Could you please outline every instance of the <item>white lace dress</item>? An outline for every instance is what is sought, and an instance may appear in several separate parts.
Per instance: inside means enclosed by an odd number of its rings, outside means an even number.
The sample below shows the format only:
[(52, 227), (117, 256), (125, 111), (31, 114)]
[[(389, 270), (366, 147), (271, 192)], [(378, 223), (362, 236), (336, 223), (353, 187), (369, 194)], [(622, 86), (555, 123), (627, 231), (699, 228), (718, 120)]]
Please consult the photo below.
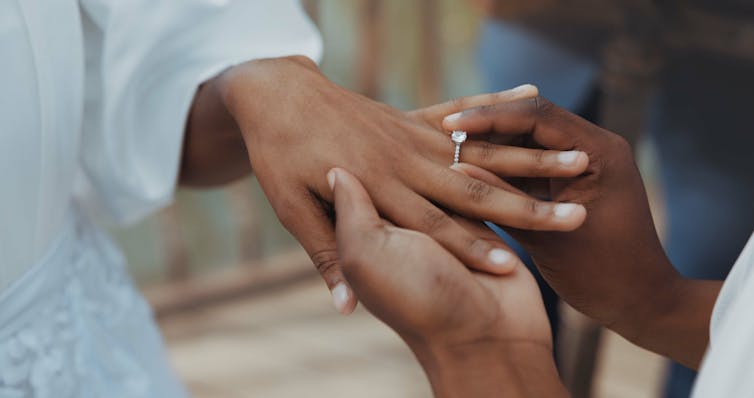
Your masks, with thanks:
[(120, 223), (135, 221), (169, 202), (175, 186), (186, 114), (198, 84), (227, 67), (249, 59), (297, 54), (318, 58), (321, 48), (319, 36), (295, 0), (1, 0), (0, 5), (0, 223), (0, 398), (33, 397), (180, 397), (186, 394), (169, 369), (160, 337), (148, 307), (129, 280), (120, 252), (88, 218), (93, 211)]

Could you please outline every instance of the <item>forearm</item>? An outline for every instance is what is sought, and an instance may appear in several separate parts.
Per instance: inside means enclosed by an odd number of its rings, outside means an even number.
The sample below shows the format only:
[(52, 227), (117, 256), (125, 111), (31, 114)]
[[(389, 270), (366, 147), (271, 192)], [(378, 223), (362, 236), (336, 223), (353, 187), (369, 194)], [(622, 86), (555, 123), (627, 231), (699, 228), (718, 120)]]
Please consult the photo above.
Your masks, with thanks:
[(525, 343), (486, 344), (475, 347), (433, 347), (424, 345), (420, 348), (412, 347), (427, 375), (435, 396), (439, 398), (472, 397), (568, 397), (567, 393), (559, 378), (552, 355), (552, 350), (541, 345), (523, 342)]
[(646, 311), (640, 311), (643, 319), (631, 319), (632, 324), (615, 325), (615, 330), (636, 344), (647, 349), (672, 359), (692, 369), (698, 369), (708, 344), (710, 321), (713, 308), (722, 285), (721, 281), (694, 280), (679, 277), (671, 286), (667, 286), (653, 297), (644, 297)]

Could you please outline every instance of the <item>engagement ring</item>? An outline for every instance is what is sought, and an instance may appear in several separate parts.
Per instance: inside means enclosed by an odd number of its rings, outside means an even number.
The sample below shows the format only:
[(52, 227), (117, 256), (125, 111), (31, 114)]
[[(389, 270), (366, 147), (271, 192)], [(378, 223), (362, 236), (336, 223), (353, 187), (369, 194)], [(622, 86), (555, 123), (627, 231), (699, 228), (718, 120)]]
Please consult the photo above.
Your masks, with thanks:
[(457, 131), (459, 130), (451, 132), (451, 140), (455, 143), (455, 147), (454, 160), (453, 165), (458, 164), (460, 160), (460, 156), (461, 144), (466, 141), (467, 137), (467, 133), (464, 131)]

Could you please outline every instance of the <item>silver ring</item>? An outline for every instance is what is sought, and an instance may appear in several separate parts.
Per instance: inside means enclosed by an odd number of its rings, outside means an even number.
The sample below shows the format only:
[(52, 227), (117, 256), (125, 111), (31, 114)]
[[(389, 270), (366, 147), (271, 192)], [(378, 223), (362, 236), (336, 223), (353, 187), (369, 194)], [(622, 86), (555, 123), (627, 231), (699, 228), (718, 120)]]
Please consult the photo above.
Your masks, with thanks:
[(460, 156), (461, 144), (466, 141), (467, 137), (467, 133), (464, 131), (456, 130), (451, 133), (451, 139), (455, 144), (455, 148), (453, 165), (457, 165), (460, 160)]

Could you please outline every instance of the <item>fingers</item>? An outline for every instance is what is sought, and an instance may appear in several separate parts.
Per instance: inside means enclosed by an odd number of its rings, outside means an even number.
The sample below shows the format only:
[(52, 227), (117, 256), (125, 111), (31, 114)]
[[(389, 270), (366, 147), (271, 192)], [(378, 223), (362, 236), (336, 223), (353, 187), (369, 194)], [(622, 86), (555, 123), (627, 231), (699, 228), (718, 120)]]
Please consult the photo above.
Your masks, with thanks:
[(336, 233), (340, 235), (344, 238), (380, 227), (384, 224), (381, 220), (373, 204), (371, 199), (366, 191), (357, 179), (342, 169), (334, 168), (327, 173), (328, 183), (333, 191), (335, 208), (338, 219), (336, 225)]
[(432, 199), (462, 215), (470, 218), (495, 222), (495, 223), (521, 229), (547, 231), (570, 231), (580, 226), (585, 219), (586, 211), (583, 206), (576, 204), (546, 202), (505, 190), (498, 186), (468, 176), (448, 168), (439, 170), (427, 167), (426, 175), (433, 175), (437, 177), (423, 180), (418, 183), (417, 192), (426, 197)]
[(583, 173), (589, 165), (589, 159), (585, 152), (577, 151), (561, 151), (525, 148), (509, 146), (494, 145), (484, 141), (468, 141), (461, 147), (461, 158), (467, 163), (471, 163), (503, 176), (528, 177), (574, 177)]
[(487, 93), (473, 96), (461, 97), (439, 104), (424, 108), (424, 110), (432, 114), (447, 115), (457, 113), (466, 109), (522, 99), (536, 97), (538, 94), (538, 88), (530, 84), (525, 84), (514, 88), (494, 93)]
[(487, 170), (471, 164), (465, 163), (461, 163), (451, 166), (451, 169), (462, 173), (468, 176), (484, 182), (492, 186), (512, 192), (523, 194), (523, 193), (510, 185), (501, 178)]
[(518, 265), (523, 265), (513, 249), (512, 249), (489, 227), (483, 222), (470, 219), (456, 215), (451, 218), (458, 223), (463, 228), (473, 235), (485, 240), (495, 245), (504, 247), (505, 252), (499, 252), (495, 255), (503, 256), (507, 259), (509, 255), (516, 257), (510, 261), (505, 261), (499, 272), (496, 272), (497, 275), (507, 275), (514, 271)]
[(393, 220), (400, 227), (417, 231), (428, 235), (450, 252), (468, 267), (478, 270), (498, 274), (504, 274), (511, 271), (519, 261), (510, 248), (497, 238), (490, 235), (482, 236), (476, 235), (463, 227), (443, 211), (419, 195), (404, 188), (390, 190), (390, 196), (383, 198), (375, 197), (382, 214), (387, 218)]
[(325, 211), (314, 197), (309, 196), (287, 204), (281, 207), (286, 209), (285, 215), (279, 212), (278, 216), (282, 223), (296, 238), (308, 253), (331, 293), (334, 305), (337, 311), (345, 315), (350, 314), (356, 306), (358, 300), (343, 275), (338, 255), (334, 229)]
[(531, 134), (537, 143), (547, 148), (552, 149), (566, 150), (574, 148), (578, 139), (591, 124), (559, 108), (544, 98), (540, 96), (513, 101), (502, 102), (487, 106), (483, 106), (465, 110), (462, 112), (447, 116), (443, 121), (443, 128), (449, 130), (464, 130), (471, 134), (488, 133), (516, 135)]

